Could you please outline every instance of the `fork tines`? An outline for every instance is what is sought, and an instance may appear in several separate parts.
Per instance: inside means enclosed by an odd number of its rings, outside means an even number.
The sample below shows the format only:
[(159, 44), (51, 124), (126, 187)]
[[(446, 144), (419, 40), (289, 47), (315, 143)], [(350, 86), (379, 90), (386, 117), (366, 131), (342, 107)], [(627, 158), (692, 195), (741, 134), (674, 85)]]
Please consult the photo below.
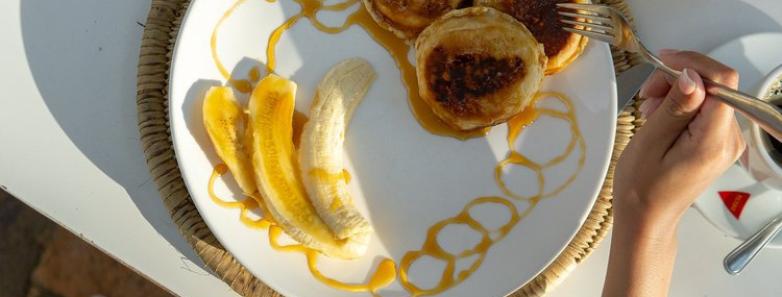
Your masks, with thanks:
[(609, 7), (601, 5), (568, 3), (561, 3), (556, 5), (559, 7), (558, 13), (561, 17), (560, 21), (563, 23), (563, 30), (597, 39), (603, 41), (611, 43), (613, 42), (615, 30)]

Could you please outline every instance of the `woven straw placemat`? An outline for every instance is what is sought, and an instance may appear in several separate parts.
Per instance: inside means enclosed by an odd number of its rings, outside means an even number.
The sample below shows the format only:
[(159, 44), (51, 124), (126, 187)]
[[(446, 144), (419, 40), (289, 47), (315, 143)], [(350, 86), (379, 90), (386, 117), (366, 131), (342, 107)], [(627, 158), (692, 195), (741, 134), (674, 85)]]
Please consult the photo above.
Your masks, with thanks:
[[(210, 231), (197, 211), (185, 186), (173, 150), (168, 120), (168, 80), (171, 55), (182, 18), (191, 0), (153, 0), (145, 26), (140, 52), (137, 79), (137, 98), (138, 124), (141, 142), (148, 166), (162, 199), (178, 229), (210, 269), (240, 295), (262, 297), (281, 296), (252, 275), (223, 248)], [(536, 277), (510, 296), (514, 297), (529, 296), (541, 296), (554, 287), (579, 263), (587, 257), (606, 235), (612, 223), (611, 201), (614, 165), (635, 131), (641, 124), (635, 103), (624, 109), (618, 116), (615, 143), (607, 176), (596, 201), (581, 229), (558, 257)], [(613, 59), (618, 74), (639, 62), (638, 57), (612, 48)], [(603, 0), (597, 1), (619, 8), (629, 15), (628, 9), (623, 0)]]

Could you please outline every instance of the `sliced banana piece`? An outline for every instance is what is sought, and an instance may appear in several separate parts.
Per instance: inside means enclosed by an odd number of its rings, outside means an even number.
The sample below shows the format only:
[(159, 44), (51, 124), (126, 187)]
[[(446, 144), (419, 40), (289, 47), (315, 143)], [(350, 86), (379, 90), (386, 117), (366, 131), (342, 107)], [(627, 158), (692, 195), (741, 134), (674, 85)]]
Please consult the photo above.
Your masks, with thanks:
[(242, 108), (236, 99), (231, 88), (218, 86), (208, 89), (202, 107), (203, 121), (209, 136), (218, 155), (228, 168), (241, 189), (247, 195), (253, 195), (257, 190), (251, 159), (250, 147), (247, 141), (248, 137), (247, 117)]
[(318, 214), (307, 196), (302, 182), (299, 178), (292, 138), (292, 121), (296, 88), (296, 83), (271, 74), (259, 82), (252, 94), (249, 105), (250, 120), (252, 129), (252, 162), (256, 171), (257, 184), (268, 209), (277, 224), (291, 237), (305, 246), (315, 249), (328, 256), (350, 259), (362, 256), (366, 252), (369, 236), (357, 236), (346, 239), (337, 239)]
[(354, 58), (343, 61), (336, 65), (327, 73), (318, 86), (316, 96), (310, 109), (309, 118), (303, 129), (299, 154), (301, 176), (312, 203), (320, 216), (339, 239), (345, 239), (357, 236), (366, 236), (372, 233), (371, 225), (356, 208), (353, 203), (343, 173), (343, 146), (345, 131), (355, 109), (364, 97), (375, 78), (376, 74), (371, 65), (364, 59)]

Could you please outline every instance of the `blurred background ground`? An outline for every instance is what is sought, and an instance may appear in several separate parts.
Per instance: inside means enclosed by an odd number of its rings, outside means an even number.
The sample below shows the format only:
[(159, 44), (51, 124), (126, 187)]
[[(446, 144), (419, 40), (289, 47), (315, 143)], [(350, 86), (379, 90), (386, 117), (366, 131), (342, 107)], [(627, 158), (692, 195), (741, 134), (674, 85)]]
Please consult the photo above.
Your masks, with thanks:
[(100, 251), (25, 205), (7, 193), (0, 191), (0, 297), (93, 297), (102, 296), (109, 297), (142, 296), (155, 297), (172, 295), (156, 285)]

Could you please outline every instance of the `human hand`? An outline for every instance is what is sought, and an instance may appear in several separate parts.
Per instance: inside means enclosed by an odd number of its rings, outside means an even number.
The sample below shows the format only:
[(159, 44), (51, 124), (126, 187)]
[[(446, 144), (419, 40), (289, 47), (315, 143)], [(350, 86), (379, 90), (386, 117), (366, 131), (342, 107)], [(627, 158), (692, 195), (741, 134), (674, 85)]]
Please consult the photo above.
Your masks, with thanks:
[(683, 70), (682, 76), (675, 81), (659, 71), (655, 72), (642, 87), (640, 96), (647, 99), (640, 108), (647, 120), (644, 126), (634, 137), (620, 159), (616, 169), (614, 185), (614, 205), (616, 222), (621, 224), (668, 223), (667, 227), (674, 227), (681, 216), (703, 190), (735, 162), (744, 151), (745, 145), (732, 108), (705, 92), (701, 76), (735, 89), (739, 80), (737, 73), (732, 69), (699, 53), (686, 51), (662, 50), (660, 58), (673, 69)]

